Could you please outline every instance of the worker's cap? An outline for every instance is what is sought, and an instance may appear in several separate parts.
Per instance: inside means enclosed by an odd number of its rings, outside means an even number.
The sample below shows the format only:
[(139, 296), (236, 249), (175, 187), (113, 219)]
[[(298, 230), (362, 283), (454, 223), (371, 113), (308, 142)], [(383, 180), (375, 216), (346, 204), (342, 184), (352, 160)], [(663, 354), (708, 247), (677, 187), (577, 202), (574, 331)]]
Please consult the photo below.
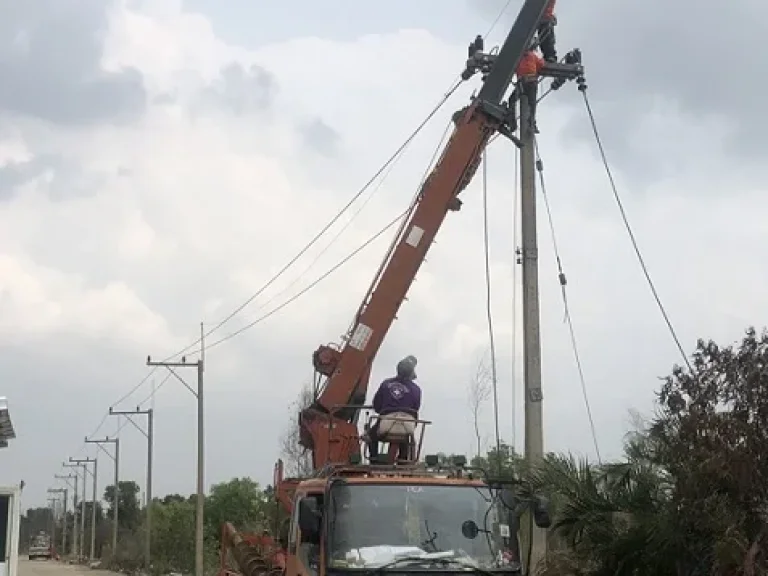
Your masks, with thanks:
[(397, 365), (397, 372), (398, 376), (412, 379), (416, 379), (417, 377), (415, 370), (417, 364), (417, 360), (414, 356), (410, 355), (400, 361)]

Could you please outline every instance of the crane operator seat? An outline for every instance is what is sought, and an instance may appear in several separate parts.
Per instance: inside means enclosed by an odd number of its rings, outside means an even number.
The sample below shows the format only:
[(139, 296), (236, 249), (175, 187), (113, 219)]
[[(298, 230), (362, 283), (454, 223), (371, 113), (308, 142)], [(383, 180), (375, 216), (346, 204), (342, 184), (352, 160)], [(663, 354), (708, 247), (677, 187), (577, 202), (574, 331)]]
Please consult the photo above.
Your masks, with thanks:
[(406, 412), (395, 412), (384, 415), (379, 418), (379, 439), (384, 442), (392, 443), (411, 442), (415, 433), (417, 421), (413, 415)]
[[(374, 434), (365, 434), (369, 449), (371, 463), (393, 463), (398, 460), (402, 462), (412, 461), (416, 459), (415, 434), (417, 426), (417, 420), (413, 415), (406, 412), (395, 412), (373, 418), (373, 424), (367, 427), (375, 429)], [(379, 443), (389, 444), (385, 455), (379, 455)]]

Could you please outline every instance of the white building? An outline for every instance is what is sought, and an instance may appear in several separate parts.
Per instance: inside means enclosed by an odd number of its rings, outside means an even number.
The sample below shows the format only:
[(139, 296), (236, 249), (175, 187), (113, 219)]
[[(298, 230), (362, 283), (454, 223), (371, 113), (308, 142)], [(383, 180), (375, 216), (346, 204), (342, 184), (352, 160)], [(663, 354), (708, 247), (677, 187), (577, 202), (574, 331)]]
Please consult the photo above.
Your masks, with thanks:
[(16, 435), (14, 430), (6, 397), (0, 397), (0, 448), (7, 448), (9, 441), (15, 439)]
[[(17, 576), (17, 569), (20, 523), (20, 508), (21, 486), (4, 487), (0, 486), (0, 576)], [(0, 448), (7, 448), (9, 441), (15, 439), (16, 435), (12, 423), (7, 398), (0, 396)]]

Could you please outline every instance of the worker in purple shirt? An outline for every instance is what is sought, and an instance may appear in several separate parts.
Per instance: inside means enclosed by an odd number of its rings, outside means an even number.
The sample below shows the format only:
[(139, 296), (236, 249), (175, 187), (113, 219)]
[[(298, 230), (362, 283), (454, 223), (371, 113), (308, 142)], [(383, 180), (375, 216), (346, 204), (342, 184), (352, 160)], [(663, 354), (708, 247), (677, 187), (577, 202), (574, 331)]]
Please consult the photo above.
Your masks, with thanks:
[(417, 377), (415, 370), (418, 360), (413, 356), (408, 356), (397, 364), (397, 376), (384, 380), (379, 387), (373, 398), (373, 407), (379, 417), (374, 425), (368, 430), (369, 446), (369, 457), (371, 461), (378, 459), (379, 453), (379, 441), (387, 441), (388, 436), (400, 439), (408, 437), (408, 441), (398, 441), (399, 449), (399, 459), (408, 459), (409, 441), (415, 430), (421, 403), (422, 392), (420, 388), (414, 381)]

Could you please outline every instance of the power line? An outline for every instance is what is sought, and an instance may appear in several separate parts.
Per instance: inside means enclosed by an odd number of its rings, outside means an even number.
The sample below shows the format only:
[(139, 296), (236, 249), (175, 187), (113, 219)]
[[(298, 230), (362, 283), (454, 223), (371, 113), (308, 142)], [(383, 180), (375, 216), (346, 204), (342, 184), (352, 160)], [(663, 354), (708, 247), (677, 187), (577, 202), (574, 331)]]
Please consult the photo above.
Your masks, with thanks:
[[(445, 142), (449, 136), (454, 125), (453, 119), (449, 117), (440, 139), (434, 149), (431, 157), (425, 168), (419, 183), (415, 190), (408, 208), (402, 215), (401, 223), (396, 232), (393, 236), (389, 246), (363, 299), (365, 303), (375, 289), (379, 279), (397, 246), (399, 241), (408, 225), (411, 216), (418, 204), (425, 183), (437, 164), (438, 159), (442, 150)], [(329, 383), (327, 378), (322, 386), (318, 386), (315, 395), (325, 387)], [(346, 331), (349, 332), (354, 328), (354, 319)]]
[[(434, 108), (414, 131), (358, 192), (322, 230), (290, 261), (271, 279), (242, 304), (199, 338), (187, 346), (162, 361), (167, 361), (188, 351), (220, 328), (246, 307), (280, 277), (302, 256), (314, 245), (317, 241), (370, 186), (380, 175), (397, 161), (408, 146), (463, 82), (459, 76)], [(380, 182), (375, 191), (342, 229), (320, 253), (316, 258), (285, 290), (280, 292), (277, 296), (283, 293), (313, 267), (319, 257), (323, 255), (338, 238), (381, 186), (388, 173)], [(110, 405), (114, 407), (131, 396), (147, 382), (158, 368), (154, 366), (151, 371), (125, 394)], [(265, 319), (278, 311), (314, 286), (347, 260), (343, 260), (335, 267), (288, 301), (263, 317)], [(487, 31), (485, 37), (490, 35), (509, 8), (513, 0), (508, 0), (499, 12)], [(231, 338), (256, 324), (252, 323), (232, 334), (212, 344), (211, 347)], [(107, 412), (91, 435), (95, 435), (105, 423), (109, 415)], [(162, 385), (162, 382), (146, 400), (142, 401), (141, 404), (152, 398)], [(358, 251), (354, 251), (349, 257), (353, 257)], [(389, 224), (381, 233), (393, 225)], [(367, 244), (360, 247), (364, 248)]]
[(148, 381), (158, 368), (154, 366), (147, 375), (137, 384), (133, 387), (125, 394), (116, 401), (109, 405), (113, 408), (120, 404), (132, 395)]
[(630, 224), (606, 155), (586, 90), (586, 85), (582, 85), (580, 88), (601, 159), (626, 230), (631, 241), (636, 256), (659, 310), (676, 345), (691, 375), (695, 377), (695, 372), (668, 314), (651, 277)]
[(503, 7), (499, 12), (496, 17), (492, 22), (489, 28), (484, 37), (488, 37), (495, 28), (503, 16), (508, 10), (511, 5), (512, 0), (507, 0), (506, 4)]
[[(200, 343), (202, 339), (207, 337), (220, 328), (246, 307), (272, 284), (318, 240), (388, 167), (395, 163), (410, 143), (459, 87), (462, 82), (459, 76), (452, 84), (451, 88), (445, 93), (439, 102), (426, 118), (374, 175), (335, 217), (282, 269), (253, 295), (201, 337), (182, 349), (162, 361), (167, 361), (184, 353)], [(124, 395), (110, 405), (113, 407), (119, 404), (132, 395), (147, 382), (156, 371), (157, 367), (153, 367), (150, 372)], [(487, 30), (485, 37), (490, 35), (511, 5), (512, 0), (508, 0), (499, 12)], [(110, 414), (106, 413), (91, 436), (95, 435), (101, 428)], [(339, 238), (340, 232), (317, 257), (318, 258)], [(316, 261), (309, 265), (296, 280), (300, 278), (314, 266)], [(361, 211), (362, 206), (342, 230), (342, 232)], [(381, 187), (382, 180), (376, 190)], [(294, 281), (286, 290), (296, 282)]]
[(150, 394), (140, 402), (137, 405), (137, 407), (140, 407), (147, 403), (153, 400), (157, 393), (169, 380), (173, 375), (172, 373), (168, 373), (162, 381), (158, 385), (154, 387)]
[(572, 349), (578, 373), (585, 407), (591, 432), (592, 439), (598, 461), (602, 463), (601, 453), (599, 447), (595, 424), (578, 346), (567, 297), (567, 280), (562, 266), (552, 213), (544, 176), (543, 163), (539, 152), (538, 141), (534, 139), (536, 158), (536, 168), (539, 175), (540, 187), (546, 210), (556, 262), (564, 310), (564, 319), (568, 327)]
[[(320, 239), (341, 217), (371, 186), (382, 174), (386, 173), (374, 191), (335, 237), (331, 241), (316, 257), (315, 261), (311, 263), (297, 279), (275, 297), (283, 293), (315, 265), (317, 259), (325, 253), (352, 221), (362, 210), (370, 199), (380, 188), (384, 180), (405, 151), (412, 142), (456, 91), (463, 82), (460, 78), (453, 82), (449, 90), (444, 93), (440, 100), (410, 135), (341, 210), (279, 271), (244, 302), (195, 341), (178, 351), (163, 360), (167, 361), (187, 352), (201, 342), (202, 338), (206, 338), (223, 326), (246, 307), (276, 281)], [(143, 378), (126, 393), (109, 406), (114, 407), (127, 399), (143, 386), (156, 372), (157, 367), (153, 367)], [(96, 435), (107, 420), (110, 414), (106, 413), (90, 436)], [(264, 320), (288, 304), (287, 302), (265, 315)], [(235, 336), (230, 335), (211, 345), (214, 346)], [(145, 400), (141, 404), (152, 398), (160, 386)], [(245, 329), (241, 329), (233, 334), (240, 334)], [(84, 443), (79, 452), (86, 446)], [(298, 294), (306, 293), (306, 289)], [(298, 295), (288, 301), (295, 300)], [(250, 324), (246, 328), (256, 324)]]
[(491, 369), (491, 379), (493, 398), (496, 449), (498, 458), (499, 473), (501, 476), (501, 441), (499, 417), (498, 386), (497, 362), (492, 305), (492, 288), (490, 258), (489, 221), (488, 198), (487, 150), (482, 155), (482, 193), (483, 215), (483, 237), (484, 259), (486, 294), (486, 313), (489, 341)]
[(456, 91), (463, 81), (458, 80), (445, 92), (440, 100), (406, 139), (357, 192), (313, 238), (271, 278), (246, 300), (194, 342), (181, 351), (171, 355), (168, 359), (180, 355), (200, 343), (203, 338), (207, 338), (226, 324), (257, 298), (276, 281), (320, 239), (392, 164), (396, 162), (411, 143)]
[[(116, 401), (110, 404), (110, 407), (114, 408), (132, 395), (147, 382), (157, 369), (157, 367), (153, 367), (153, 369), (138, 383)], [(107, 411), (104, 415), (101, 420), (92, 433), (85, 437), (93, 437), (97, 435), (109, 417), (109, 412)], [(83, 444), (78, 453), (82, 451), (82, 449), (86, 447), (86, 444)]]
[[(537, 104), (539, 103), (551, 93), (554, 91), (552, 88), (549, 88), (541, 94), (537, 100)], [(498, 138), (502, 136), (500, 132), (495, 132), (491, 137), (488, 142), (487, 148), (491, 144)], [(515, 120), (518, 124), (521, 117), (519, 112), (516, 113)], [(541, 77), (538, 81), (539, 85), (544, 80)]]
[[(319, 240), (322, 236), (371, 185), (385, 170), (390, 169), (414, 139), (460, 86), (463, 82), (458, 76), (438, 103), (426, 117), (403, 143), (352, 198), (317, 235), (277, 273), (249, 298), (205, 333), (202, 337), (164, 359), (166, 361), (185, 353), (222, 327), (260, 295), (280, 277)], [(363, 210), (365, 203), (343, 228), (317, 256), (315, 260), (287, 287), (264, 304), (265, 306), (288, 289), (316, 264), (317, 259), (324, 254), (350, 224), (353, 219)], [(156, 371), (156, 366), (151, 371), (125, 394), (110, 405), (113, 407), (121, 403), (143, 386)], [(511, 0), (507, 0), (505, 5), (496, 16), (485, 35), (487, 38), (511, 5)], [(97, 433), (108, 417), (107, 413), (92, 435)], [(383, 182), (383, 178), (374, 193), (378, 190)], [(373, 196), (373, 193), (366, 202)]]
[[(518, 272), (518, 264), (515, 256), (512, 274), (513, 291), (512, 296), (512, 379), (513, 384), (512, 405), (512, 428), (513, 432), (512, 445), (516, 449), (517, 427), (517, 377), (518, 373), (517, 366), (517, 343), (518, 325), (517, 320)], [(515, 164), (514, 175), (514, 182), (515, 180), (513, 207), (513, 248), (516, 253), (519, 231), (520, 220), (520, 215), (518, 211), (520, 200), (520, 153), (518, 148), (514, 146), (514, 160)]]
[[(177, 352), (168, 356), (163, 362), (188, 352), (206, 338), (222, 327), (244, 309), (276, 281), (318, 241), (371, 186), (386, 170), (388, 174), (407, 148), (456, 91), (463, 81), (458, 78), (443, 95), (440, 100), (406, 139), (332, 219), (290, 260), (274, 275), (253, 294), (229, 314), (193, 342)], [(146, 382), (155, 369), (153, 369), (124, 399)], [(320, 257), (339, 237), (339, 232), (315, 259)], [(353, 216), (353, 218), (342, 228), (342, 232), (348, 227), (354, 217), (360, 213), (365, 204)], [(306, 268), (302, 274), (306, 272), (314, 266), (316, 260)], [(378, 190), (383, 182), (382, 178), (374, 192)], [(200, 351), (195, 349), (192, 354)], [(301, 274), (296, 280), (301, 279)], [(372, 194), (366, 201), (370, 200)]]
[[(396, 164), (396, 161), (391, 164), (386, 172), (380, 180), (374, 190), (363, 202), (351, 217), (322, 249), (302, 272), (298, 275), (286, 286), (280, 291), (273, 295), (261, 304), (257, 309), (257, 311), (265, 309), (274, 301), (286, 293), (310, 271), (319, 262), (321, 258), (343, 234), (349, 227), (357, 216), (364, 210), (368, 203), (380, 189)], [(398, 159), (403, 157), (401, 154)]]
[[(232, 333), (217, 340), (210, 344), (206, 344), (206, 351), (211, 349), (241, 334), (265, 320), (295, 301), (315, 287), (375, 241), (407, 215), (409, 209), (400, 214), (362, 244), (332, 267), (290, 298), (275, 308), (261, 316)], [(199, 350), (195, 350), (193, 353), (199, 352)]]
[[(414, 208), (422, 187), (420, 184), (408, 209), (401, 213), (357, 248), (320, 276), (300, 291), (274, 309), (263, 315), (234, 332), (206, 346), (206, 351), (235, 337), (267, 319), (311, 290), (353, 258), (399, 222), (405, 222), (405, 218)], [(434, 152), (429, 164), (431, 166), (435, 162), (442, 145), (438, 145)], [(452, 121), (449, 122), (440, 140), (442, 144), (449, 131)], [(429, 173), (429, 165), (422, 179), (422, 185)], [(196, 350), (191, 353), (196, 353), (200, 350)]]
[[(232, 313), (205, 334), (209, 335), (242, 310), (292, 265), (313, 244), (328, 230), (331, 226), (373, 183), (382, 173), (391, 168), (410, 144), (455, 92), (463, 81), (459, 80), (454, 83), (437, 104), (403, 143), (390, 157), (347, 204), (321, 232), (317, 234), (307, 246), (271, 279)], [(238, 335), (265, 320), (314, 287), (388, 230), (409, 212), (410, 208), (398, 216), (377, 233), (329, 270), (281, 305), (236, 331), (206, 346), (206, 349), (210, 349)], [(282, 291), (269, 300), (264, 306), (283, 293), (300, 279), (301, 275)], [(320, 254), (324, 253), (337, 238), (340, 234), (333, 238)], [(185, 348), (185, 352), (201, 340), (199, 338), (195, 343)], [(314, 267), (315, 261), (306, 268), (305, 272)], [(351, 220), (345, 225), (345, 229), (350, 224)], [(359, 214), (362, 207), (354, 214)], [(195, 349), (192, 354), (200, 351)]]

